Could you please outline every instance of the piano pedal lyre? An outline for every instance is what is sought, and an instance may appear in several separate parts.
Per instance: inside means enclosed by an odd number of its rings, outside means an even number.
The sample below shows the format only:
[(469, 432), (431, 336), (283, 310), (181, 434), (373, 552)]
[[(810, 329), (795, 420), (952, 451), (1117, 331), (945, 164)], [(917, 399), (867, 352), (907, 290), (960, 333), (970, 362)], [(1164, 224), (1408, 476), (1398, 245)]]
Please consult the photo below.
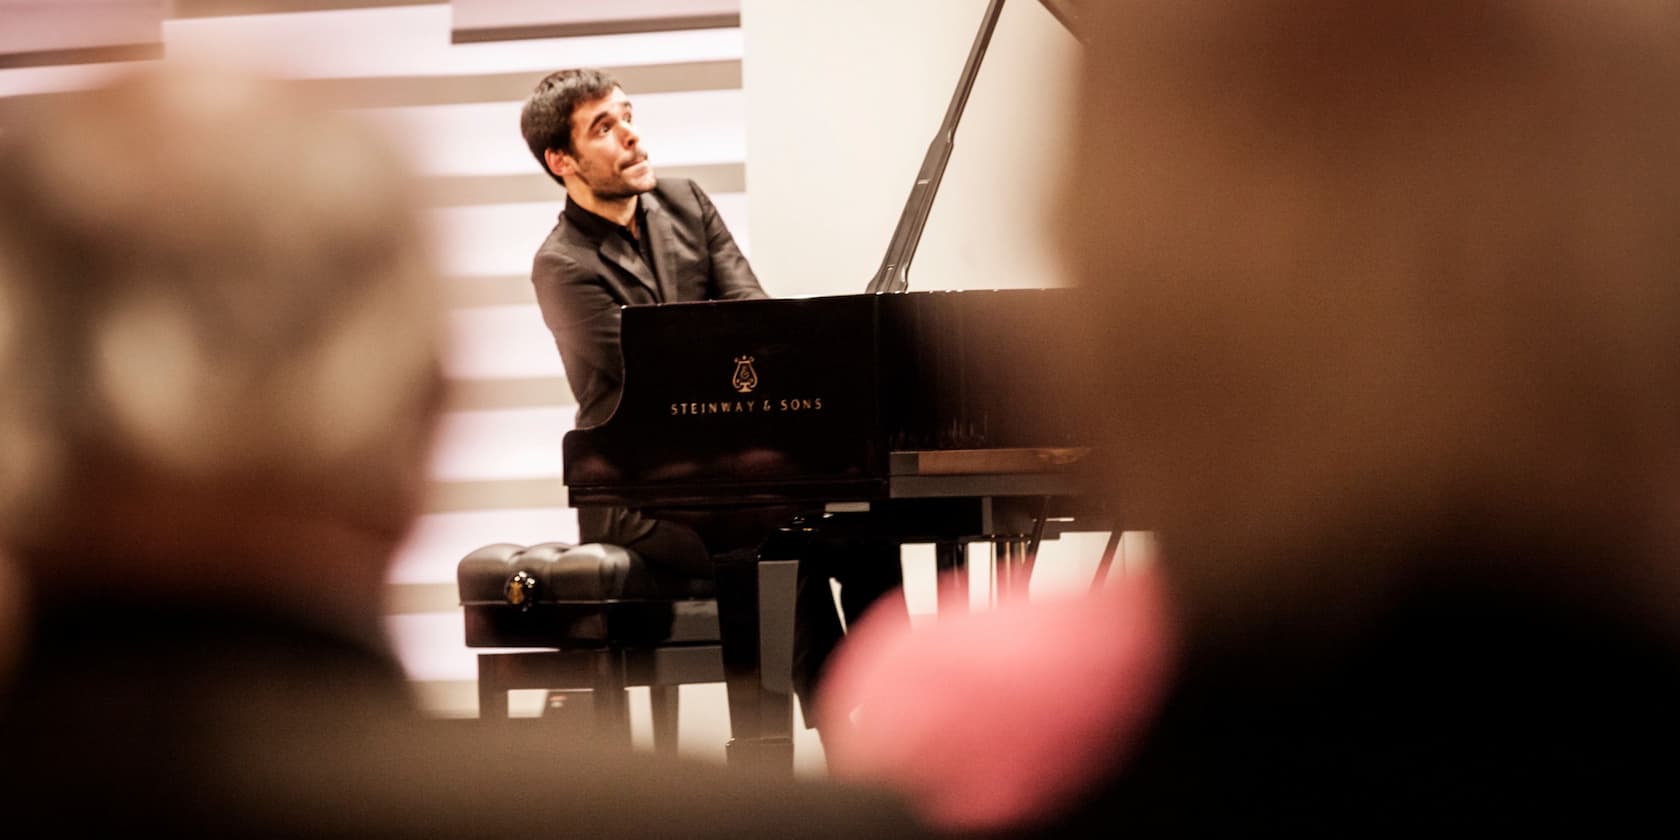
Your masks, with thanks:
[(1011, 535), (994, 539), (992, 582), (990, 601), (995, 604), (1006, 601), (1025, 601), (1028, 597), (1031, 576), (1048, 518), (1050, 497), (1041, 497), (1032, 519), (1032, 530), (1029, 536)]

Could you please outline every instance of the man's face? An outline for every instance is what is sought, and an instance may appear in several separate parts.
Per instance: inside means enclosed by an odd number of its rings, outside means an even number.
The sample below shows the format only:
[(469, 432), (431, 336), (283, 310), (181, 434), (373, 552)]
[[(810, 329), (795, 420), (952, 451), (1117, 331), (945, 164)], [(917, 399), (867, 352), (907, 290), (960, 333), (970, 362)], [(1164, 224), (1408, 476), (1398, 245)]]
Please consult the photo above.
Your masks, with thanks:
[(569, 188), (581, 187), (600, 200), (620, 200), (647, 192), (655, 186), (656, 177), (633, 123), (633, 107), (622, 89), (614, 88), (607, 96), (581, 103), (573, 112), (571, 122), (572, 154), (561, 154), (558, 174), (566, 178)]

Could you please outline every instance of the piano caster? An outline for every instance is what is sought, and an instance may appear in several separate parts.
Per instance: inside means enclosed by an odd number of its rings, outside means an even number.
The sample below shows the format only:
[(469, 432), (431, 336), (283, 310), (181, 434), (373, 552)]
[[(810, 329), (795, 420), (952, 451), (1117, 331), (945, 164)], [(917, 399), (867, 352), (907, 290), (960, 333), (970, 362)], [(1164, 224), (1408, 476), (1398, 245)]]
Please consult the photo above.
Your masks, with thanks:
[(755, 771), (765, 771), (783, 776), (791, 776), (794, 768), (794, 751), (793, 740), (789, 737), (772, 736), (760, 738), (738, 738), (729, 740), (726, 744), (726, 762), (730, 768), (743, 768)]

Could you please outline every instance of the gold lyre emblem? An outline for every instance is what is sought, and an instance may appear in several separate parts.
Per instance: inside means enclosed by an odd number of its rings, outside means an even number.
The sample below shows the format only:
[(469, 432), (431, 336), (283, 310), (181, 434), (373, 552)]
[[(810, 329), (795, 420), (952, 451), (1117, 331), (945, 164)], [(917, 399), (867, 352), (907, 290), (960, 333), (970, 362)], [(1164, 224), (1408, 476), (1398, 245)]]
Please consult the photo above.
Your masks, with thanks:
[(735, 358), (735, 367), (731, 382), (736, 391), (743, 394), (752, 392), (758, 386), (758, 377), (753, 366), (753, 356), (740, 356)]

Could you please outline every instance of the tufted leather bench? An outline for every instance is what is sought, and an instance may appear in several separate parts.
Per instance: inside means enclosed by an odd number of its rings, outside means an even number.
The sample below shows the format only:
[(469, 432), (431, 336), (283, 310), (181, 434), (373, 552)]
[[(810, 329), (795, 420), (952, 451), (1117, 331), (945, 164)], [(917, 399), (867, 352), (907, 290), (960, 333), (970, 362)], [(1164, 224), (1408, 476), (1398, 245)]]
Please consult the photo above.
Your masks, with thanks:
[(552, 542), (527, 546), (505, 543), (487, 545), (468, 554), (458, 563), (457, 576), (467, 647), (504, 649), (478, 654), (478, 686), (480, 719), (505, 719), (508, 713), (507, 692), (514, 689), (589, 690), (597, 735), (629, 741), (628, 686), (648, 686), (651, 696), (655, 751), (674, 753), (678, 710), (677, 691), (680, 684), (724, 681), (716, 600), (708, 590), (709, 582), (661, 579), (630, 550), (603, 544), (572, 545)]

